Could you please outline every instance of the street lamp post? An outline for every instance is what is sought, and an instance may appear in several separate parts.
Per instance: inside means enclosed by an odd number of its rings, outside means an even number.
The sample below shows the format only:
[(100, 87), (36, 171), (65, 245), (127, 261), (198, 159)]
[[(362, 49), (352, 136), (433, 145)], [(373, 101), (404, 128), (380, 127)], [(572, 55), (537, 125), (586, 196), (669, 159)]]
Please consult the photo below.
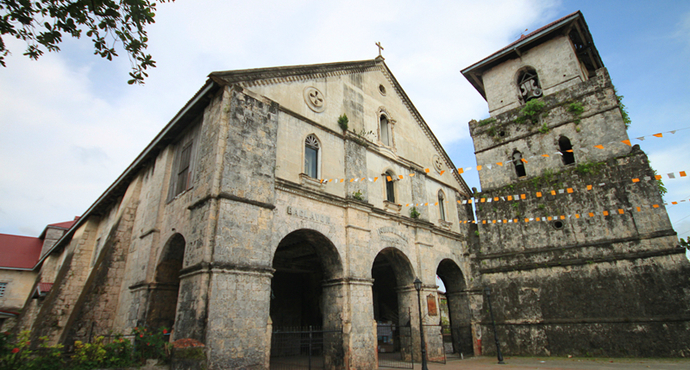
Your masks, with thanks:
[(421, 306), (421, 298), (420, 293), (422, 282), (419, 278), (416, 278), (413, 284), (417, 292), (418, 298), (419, 317), (420, 325), (421, 354), (422, 356), (422, 370), (428, 370), (427, 364), (426, 353), (426, 347), (423, 328), (423, 324)]
[(490, 294), (491, 292), (489, 287), (488, 286), (484, 289), (487, 296), (487, 300), (489, 305), (490, 316), (492, 323), (497, 353), (498, 364), (505, 364), (503, 357), (501, 353), (499, 341), (497, 335), (496, 327), (492, 309)]

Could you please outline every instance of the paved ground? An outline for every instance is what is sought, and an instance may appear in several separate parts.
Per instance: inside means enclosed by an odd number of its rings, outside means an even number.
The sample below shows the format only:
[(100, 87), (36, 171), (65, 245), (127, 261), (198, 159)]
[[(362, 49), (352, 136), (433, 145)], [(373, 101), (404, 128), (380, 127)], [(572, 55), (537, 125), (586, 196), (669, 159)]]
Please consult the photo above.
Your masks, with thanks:
[[(613, 358), (567, 358), (545, 357), (506, 357), (504, 365), (498, 365), (495, 357), (480, 357), (467, 358), (463, 360), (449, 358), (446, 365), (429, 363), (429, 370), (506, 370), (521, 369), (574, 370), (646, 370), (650, 369), (663, 370), (690, 370), (690, 359), (657, 359)], [(414, 369), (421, 369), (421, 365), (416, 363)]]

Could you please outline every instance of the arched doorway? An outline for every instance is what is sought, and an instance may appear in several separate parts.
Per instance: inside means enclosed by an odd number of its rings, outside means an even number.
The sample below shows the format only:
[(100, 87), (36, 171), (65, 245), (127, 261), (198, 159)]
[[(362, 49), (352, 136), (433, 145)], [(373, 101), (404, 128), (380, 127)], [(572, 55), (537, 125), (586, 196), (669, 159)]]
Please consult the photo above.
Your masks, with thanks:
[(416, 292), (413, 286), (415, 275), (409, 260), (401, 251), (395, 248), (389, 247), (378, 253), (372, 265), (371, 275), (374, 281), (372, 287), (374, 311), (374, 318), (377, 324), (377, 347), (379, 354), (379, 364), (398, 361), (410, 361), (415, 351), (413, 343), (412, 328), (418, 326), (411, 319), (416, 317)]
[(473, 347), (469, 306), (469, 299), (467, 295), (465, 279), (461, 270), (455, 262), (449, 259), (444, 259), (439, 263), (436, 274), (442, 281), (446, 289), (445, 297), (446, 296), (448, 315), (448, 323), (444, 325), (443, 331), (444, 335), (444, 344), (446, 347), (446, 353), (453, 353), (465, 355), (470, 355), (474, 354)]
[(146, 318), (146, 325), (153, 328), (165, 328), (172, 329), (175, 321), (180, 280), (179, 277), (183, 264), (185, 245), (185, 238), (180, 234), (175, 234), (169, 239), (164, 248), (155, 272), (154, 281), (150, 286), (149, 299), (149, 307)]
[(309, 363), (317, 368), (335, 369), (342, 366), (344, 357), (342, 338), (342, 285), (338, 280), (342, 275), (342, 263), (338, 251), (329, 239), (316, 230), (300, 229), (289, 234), (282, 239), (275, 252), (272, 265), (275, 270), (271, 283), (271, 292), (270, 315), (272, 322), (271, 359), (271, 368), (278, 368), (285, 365), (297, 366)]

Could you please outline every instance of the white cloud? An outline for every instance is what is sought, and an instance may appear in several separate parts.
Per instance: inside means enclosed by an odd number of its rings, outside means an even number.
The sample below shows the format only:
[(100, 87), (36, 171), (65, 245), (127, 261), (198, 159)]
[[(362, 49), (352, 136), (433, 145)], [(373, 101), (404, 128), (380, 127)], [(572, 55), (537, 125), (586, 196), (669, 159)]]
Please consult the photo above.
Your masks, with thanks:
[[(18, 51), (8, 59), (9, 68), (0, 71), (0, 155), (3, 160), (0, 166), (0, 232), (34, 231), (36, 236), (47, 223), (68, 220), (84, 211), (110, 184), (198, 89), (211, 71), (367, 59), (377, 56), (376, 41), (382, 42), (387, 63), (425, 119), (448, 150), (466, 156), (454, 159), (457, 165), (471, 166), (474, 162), (471, 140), (467, 139), (467, 121), (487, 115), (486, 104), (459, 71), (518, 38), (521, 32), (534, 30), (555, 19), (561, 10), (559, 1), (374, 1), (322, 2), (305, 0), (235, 2), (217, 1), (181, 1), (159, 5), (155, 24), (149, 27), (150, 51), (158, 63), (144, 87), (125, 85), (129, 64), (124, 55), (111, 64), (91, 55), (89, 40), (67, 41), (62, 53), (45, 55), (39, 62), (31, 62)], [(677, 161), (690, 147), (680, 146), (676, 149), (651, 154), (654, 165), (662, 171), (676, 170)], [(679, 181), (678, 188), (669, 180), (669, 190), (680, 195), (688, 187)], [(690, 17), (688, 13), (681, 29), (690, 35)], [(644, 117), (654, 118), (654, 113), (645, 113)]]

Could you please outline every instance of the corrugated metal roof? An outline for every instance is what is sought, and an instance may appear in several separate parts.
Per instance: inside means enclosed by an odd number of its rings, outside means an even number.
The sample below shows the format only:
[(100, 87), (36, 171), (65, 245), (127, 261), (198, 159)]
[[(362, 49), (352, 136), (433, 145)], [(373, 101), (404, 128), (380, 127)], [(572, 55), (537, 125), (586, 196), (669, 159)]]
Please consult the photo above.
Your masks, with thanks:
[(6, 234), (0, 234), (0, 268), (11, 269), (33, 269), (39, 258), (43, 243), (41, 239), (34, 237), (22, 236)]
[(48, 227), (52, 227), (64, 229), (66, 230), (72, 227), (79, 219), (78, 215), (73, 221), (61, 222), (59, 223), (49, 224)]

